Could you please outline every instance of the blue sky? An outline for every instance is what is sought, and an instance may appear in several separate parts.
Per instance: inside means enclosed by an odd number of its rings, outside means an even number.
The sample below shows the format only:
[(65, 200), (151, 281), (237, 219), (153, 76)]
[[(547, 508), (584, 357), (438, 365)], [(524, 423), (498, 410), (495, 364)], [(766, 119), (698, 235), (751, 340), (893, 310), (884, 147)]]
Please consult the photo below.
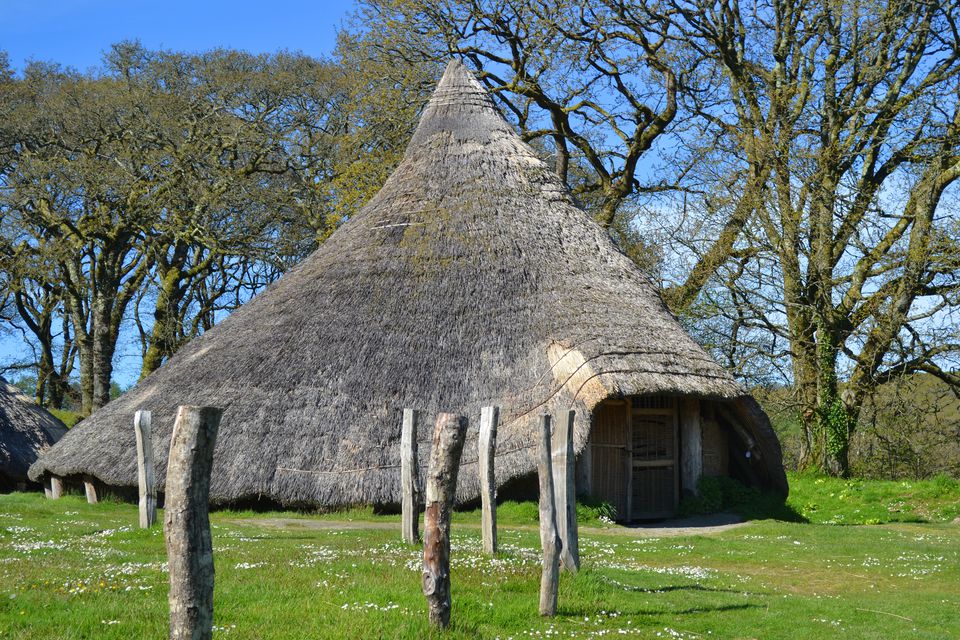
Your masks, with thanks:
[[(14, 68), (21, 69), (28, 60), (52, 61), (82, 70), (98, 66), (111, 44), (124, 40), (139, 39), (147, 48), (199, 51), (220, 47), (240, 49), (256, 53), (290, 50), (320, 57), (330, 53), (334, 46), (337, 31), (354, 6), (353, 0), (313, 1), (271, 0), (266, 2), (207, 0), (160, 0), (149, 2), (138, 0), (0, 0), (0, 50), (6, 51)], [(115, 378), (124, 388), (135, 381), (139, 370), (139, 347), (132, 332), (125, 331), (118, 346)], [(18, 335), (0, 333), (0, 366), (28, 358), (28, 348)]]
[(265, 2), (210, 0), (156, 0), (148, 2), (139, 0), (0, 0), (0, 49), (7, 51), (14, 67), (21, 68), (26, 60), (33, 59), (57, 62), (83, 70), (99, 64), (103, 53), (114, 42), (138, 38), (146, 47), (193, 51), (222, 47), (242, 49), (257, 53), (287, 49), (317, 56), (329, 53), (333, 48), (337, 30), (353, 6), (352, 0), (326, 0), (314, 1), (270, 0)]

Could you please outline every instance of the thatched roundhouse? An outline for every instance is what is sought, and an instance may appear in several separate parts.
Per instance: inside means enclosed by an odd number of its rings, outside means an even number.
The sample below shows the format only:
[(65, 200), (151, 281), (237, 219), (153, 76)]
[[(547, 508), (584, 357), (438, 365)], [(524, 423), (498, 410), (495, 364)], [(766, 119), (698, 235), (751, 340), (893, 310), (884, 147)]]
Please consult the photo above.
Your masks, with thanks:
[(16, 387), (8, 383), (0, 376), (0, 490), (8, 490), (21, 487), (27, 483), (29, 466), (34, 463), (40, 454), (54, 444), (68, 431), (61, 421), (27, 397)]
[[(405, 406), (424, 411), (419, 438), (423, 468), (428, 458), (433, 416), (440, 410), (465, 414), (476, 428), (482, 405), (501, 406), (496, 473), (499, 485), (535, 473), (536, 422), (540, 413), (576, 411), (575, 444), (580, 456), (580, 489), (614, 502), (624, 519), (668, 514), (701, 473), (729, 474), (787, 494), (779, 444), (758, 404), (686, 334), (661, 301), (653, 285), (572, 200), (558, 178), (510, 128), (472, 74), (460, 62), (452, 62), (441, 79), (401, 163), (379, 193), (305, 261), (122, 396), (88, 418), (34, 465), (30, 476), (95, 477), (107, 485), (136, 486), (136, 464), (132, 417), (137, 409), (152, 410), (161, 480), (176, 405), (203, 404), (224, 407), (210, 495), (216, 504), (262, 498), (288, 505), (394, 504), (400, 501), (400, 417)], [(460, 502), (478, 497), (476, 430), (470, 431), (457, 489)]]

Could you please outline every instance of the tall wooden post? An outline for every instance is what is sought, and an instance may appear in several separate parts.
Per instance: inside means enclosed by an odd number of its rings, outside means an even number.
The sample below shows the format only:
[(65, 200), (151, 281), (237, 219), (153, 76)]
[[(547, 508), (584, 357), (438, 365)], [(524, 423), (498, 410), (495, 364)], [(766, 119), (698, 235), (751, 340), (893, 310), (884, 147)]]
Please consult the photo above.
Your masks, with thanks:
[(90, 504), (98, 504), (98, 497), (95, 484), (91, 478), (84, 478), (84, 488), (87, 501)]
[(467, 429), (467, 418), (453, 414), (439, 413), (437, 419), (433, 436), (432, 448), (426, 484), (424, 527), (424, 546), (422, 587), (428, 603), (430, 624), (444, 629), (449, 625), (451, 602), (449, 562), (451, 513), (455, 498), (458, 471)]
[(552, 442), (552, 465), (558, 532), (562, 542), (561, 563), (566, 571), (577, 572), (580, 567), (576, 505), (575, 472), (575, 458), (573, 437), (576, 412), (572, 410), (558, 424)]
[(209, 517), (209, 493), (214, 447), (222, 412), (220, 408), (181, 406), (178, 411), (171, 439), (166, 485), (166, 498), (164, 528), (168, 561), (170, 585), (170, 640), (210, 640), (212, 636), (214, 580), (214, 567)]
[(683, 398), (680, 402), (679, 410), (681, 452), (680, 458), (681, 482), (684, 491), (696, 495), (698, 491), (697, 485), (702, 473), (703, 466), (700, 403), (697, 398)]
[(50, 476), (50, 499), (59, 499), (63, 494), (64, 487), (62, 478), (55, 476)]
[(419, 483), (419, 470), (417, 437), (420, 418), (420, 412), (412, 409), (403, 409), (401, 444), (402, 538), (407, 544), (415, 544), (419, 542), (419, 510), (421, 498)]
[(557, 530), (555, 501), (551, 460), (551, 416), (545, 414), (541, 417), (538, 470), (539, 482), (539, 509), (540, 535), (543, 554), (539, 610), (540, 616), (552, 616), (556, 615), (559, 574), (559, 567), (562, 544)]
[(490, 406), (481, 408), (480, 430), (478, 443), (479, 473), (482, 514), (481, 524), (483, 551), (488, 554), (495, 554), (497, 549), (495, 460), (496, 439), (499, 416), (499, 407)]
[(134, 418), (134, 426), (136, 439), (139, 497), (139, 527), (148, 528), (154, 525), (156, 521), (156, 481), (152, 441), (152, 431), (151, 427), (152, 415), (150, 411), (136, 411)]

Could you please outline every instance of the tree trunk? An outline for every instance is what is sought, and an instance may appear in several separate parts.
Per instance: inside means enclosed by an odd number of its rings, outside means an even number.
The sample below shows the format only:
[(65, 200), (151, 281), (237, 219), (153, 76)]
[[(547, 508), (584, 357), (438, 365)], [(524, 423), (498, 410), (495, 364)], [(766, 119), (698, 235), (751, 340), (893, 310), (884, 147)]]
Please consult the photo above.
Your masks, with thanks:
[(75, 339), (77, 343), (80, 368), (81, 412), (85, 417), (92, 412), (93, 406), (93, 340), (83, 323), (84, 319), (81, 313), (74, 312)]
[(849, 439), (852, 432), (849, 413), (840, 396), (836, 371), (838, 350), (834, 345), (829, 330), (818, 330), (818, 362), (819, 368), (817, 384), (818, 402), (817, 409), (818, 429), (824, 442), (821, 471), (837, 477), (847, 477), (849, 473), (849, 461), (848, 457)]
[(93, 351), (92, 358), (93, 388), (92, 409), (96, 410), (106, 405), (110, 400), (113, 365), (112, 361), (116, 345), (111, 332), (110, 323), (111, 307), (104, 298), (108, 293), (104, 292), (94, 300), (93, 308), (94, 334), (92, 342)]
[(171, 439), (166, 486), (165, 531), (170, 583), (169, 601), (170, 611), (170, 640), (210, 640), (212, 636), (214, 580), (214, 566), (208, 507), (214, 448), (222, 410), (217, 408), (181, 406), (178, 411)]
[[(179, 266), (169, 266), (162, 274), (154, 312), (154, 321), (147, 349), (144, 355), (140, 377), (142, 379), (160, 367), (165, 360), (175, 352), (177, 343), (177, 318), (183, 295), (181, 288), (183, 273)], [(183, 261), (185, 252), (180, 250), (181, 244), (178, 244), (175, 260)]]
[(430, 624), (443, 629), (449, 626), (451, 602), (449, 563), (451, 514), (455, 498), (458, 471), (467, 429), (467, 418), (441, 412), (437, 417), (433, 438), (430, 462), (427, 475), (424, 526), (424, 545), (422, 587), (428, 603)]

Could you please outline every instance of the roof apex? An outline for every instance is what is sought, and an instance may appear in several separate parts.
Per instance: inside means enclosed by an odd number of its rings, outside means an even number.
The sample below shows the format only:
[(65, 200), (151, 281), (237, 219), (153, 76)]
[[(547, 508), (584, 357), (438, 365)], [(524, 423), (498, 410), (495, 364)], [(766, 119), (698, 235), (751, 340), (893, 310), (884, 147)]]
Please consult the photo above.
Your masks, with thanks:
[(437, 133), (446, 133), (460, 140), (487, 140), (493, 132), (515, 134), (497, 109), (488, 93), (470, 69), (457, 59), (452, 59), (448, 64), (434, 92), (425, 108), (415, 133), (408, 147), (408, 152), (426, 143)]
[(440, 80), (437, 85), (435, 92), (446, 90), (454, 90), (461, 92), (465, 89), (474, 89), (475, 93), (486, 95), (486, 92), (474, 75), (460, 59), (453, 58), (448, 63)]

